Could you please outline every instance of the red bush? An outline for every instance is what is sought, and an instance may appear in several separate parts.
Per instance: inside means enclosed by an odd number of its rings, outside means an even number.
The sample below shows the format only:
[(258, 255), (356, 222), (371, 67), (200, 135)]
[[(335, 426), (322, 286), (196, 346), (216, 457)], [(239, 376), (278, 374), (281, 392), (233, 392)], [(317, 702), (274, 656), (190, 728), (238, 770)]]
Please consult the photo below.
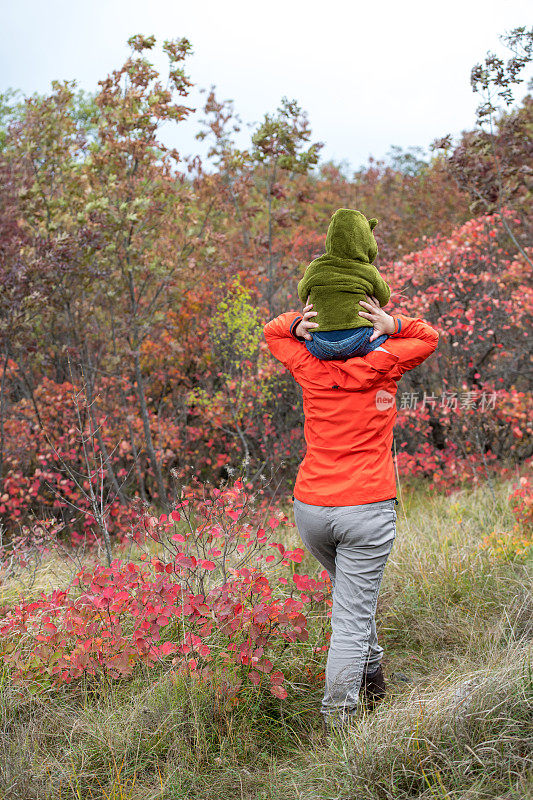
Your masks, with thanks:
[(23, 684), (31, 680), (47, 684), (69, 683), (84, 676), (107, 675), (112, 678), (130, 676), (139, 664), (194, 672), (206, 679), (225, 664), (234, 664), (240, 677), (257, 686), (269, 685), (271, 693), (282, 699), (287, 696), (283, 671), (276, 667), (285, 647), (309, 640), (308, 619), (316, 605), (330, 604), (327, 575), (315, 579), (290, 571), (302, 559), (303, 548), (289, 549), (272, 538), (273, 531), (288, 520), (280, 510), (267, 513), (264, 501), (250, 494), (239, 479), (233, 486), (220, 489), (197, 485), (185, 491), (179, 506), (168, 516), (141, 518), (134, 535), (140, 546), (159, 549), (158, 555), (142, 554), (141, 564), (116, 560), (109, 566), (80, 570), (68, 591), (57, 590), (34, 601), (22, 602), (9, 611), (0, 626), (4, 641), (4, 660), (12, 669), (13, 679)]

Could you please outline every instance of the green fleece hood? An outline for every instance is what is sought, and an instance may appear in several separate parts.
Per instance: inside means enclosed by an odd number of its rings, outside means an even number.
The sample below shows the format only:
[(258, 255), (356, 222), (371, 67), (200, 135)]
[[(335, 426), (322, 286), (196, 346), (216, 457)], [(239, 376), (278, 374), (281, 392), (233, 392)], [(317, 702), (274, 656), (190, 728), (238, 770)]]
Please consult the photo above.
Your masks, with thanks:
[(334, 213), (329, 224), (326, 240), (326, 253), (344, 259), (372, 263), (376, 257), (378, 252), (377, 244), (373, 234), (373, 230), (379, 221), (375, 218), (368, 220), (364, 214), (356, 210), (340, 208)]
[(312, 319), (319, 325), (315, 332), (373, 326), (370, 321), (358, 315), (363, 308), (358, 304), (368, 296), (375, 296), (383, 308), (390, 300), (390, 288), (381, 276), (373, 262), (379, 250), (373, 232), (378, 220), (374, 218), (368, 220), (360, 211), (341, 208), (333, 214), (327, 232), (325, 253), (312, 261), (307, 267), (304, 275), (298, 284), (298, 297), (305, 305), (308, 297), (318, 315)]

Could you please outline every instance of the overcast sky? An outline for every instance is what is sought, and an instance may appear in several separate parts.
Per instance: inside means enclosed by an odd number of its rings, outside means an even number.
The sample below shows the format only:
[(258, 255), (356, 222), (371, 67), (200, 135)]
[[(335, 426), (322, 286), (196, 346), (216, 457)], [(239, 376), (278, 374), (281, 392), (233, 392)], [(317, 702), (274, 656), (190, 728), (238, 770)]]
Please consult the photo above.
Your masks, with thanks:
[[(445, 3), (389, 0), (338, 0), (332, 3), (295, 0), (186, 0), (92, 0), (82, 3), (70, 0), (12, 0), (3, 7), (0, 64), (0, 89), (17, 88), (26, 94), (49, 91), (52, 79), (75, 79), (81, 89), (95, 90), (99, 79), (121, 65), (128, 54), (127, 37), (137, 33), (156, 36), (159, 44), (166, 38), (188, 37), (195, 53), (187, 62), (188, 73), (197, 87), (216, 85), (220, 99), (233, 99), (236, 111), (248, 122), (259, 122), (265, 112), (275, 110), (283, 95), (296, 99), (308, 114), (315, 139), (325, 142), (322, 157), (348, 161), (354, 168), (366, 162), (369, 156), (383, 157), (392, 145), (426, 147), (437, 137), (450, 133), (455, 136), (474, 125), (477, 99), (469, 84), (470, 68), (491, 50), (510, 56), (497, 35), (530, 21), (531, 5), (523, 0), (449, 0)], [(164, 137), (183, 153), (202, 152), (202, 146), (194, 140), (195, 123), (192, 119)], [(194, 89), (191, 104), (200, 110), (201, 95)], [(161, 67), (165, 62), (159, 51), (151, 59)], [(526, 93), (524, 84), (517, 97)]]

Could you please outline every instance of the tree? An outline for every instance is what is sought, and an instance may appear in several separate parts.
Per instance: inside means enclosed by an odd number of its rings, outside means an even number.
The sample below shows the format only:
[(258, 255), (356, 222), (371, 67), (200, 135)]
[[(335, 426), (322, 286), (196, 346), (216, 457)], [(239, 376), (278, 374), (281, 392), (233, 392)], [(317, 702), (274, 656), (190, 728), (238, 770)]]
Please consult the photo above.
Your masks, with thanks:
[(285, 96), (274, 115), (266, 114), (263, 121), (252, 137), (252, 149), (251, 156), (254, 163), (260, 167), (254, 174), (255, 185), (266, 205), (267, 247), (267, 260), (263, 292), (271, 317), (276, 312), (274, 299), (281, 283), (279, 264), (281, 254), (276, 252), (274, 241), (275, 227), (283, 224), (286, 209), (278, 208), (279, 202), (286, 198), (286, 191), (282, 182), (283, 175), (306, 174), (317, 164), (322, 143), (316, 142), (305, 149), (305, 144), (310, 141), (311, 131), (307, 117), (295, 100), (289, 101)]
[[(484, 62), (473, 66), (470, 80), (473, 91), (481, 96), (481, 101), (476, 110), (476, 130), (466, 133), (457, 147), (452, 150), (451, 135), (437, 139), (432, 145), (433, 149), (441, 150), (446, 154), (450, 173), (461, 187), (468, 191), (472, 199), (471, 208), (474, 213), (498, 212), (508, 233), (514, 244), (531, 266), (533, 265), (526, 251), (532, 234), (530, 208), (533, 168), (529, 143), (531, 139), (533, 103), (531, 96), (526, 96), (522, 108), (514, 109), (514, 88), (524, 81), (520, 74), (533, 58), (533, 28), (518, 27), (498, 38), (514, 53), (507, 62), (492, 52), (488, 53)], [(521, 234), (516, 235), (502, 208), (513, 206), (521, 216)]]

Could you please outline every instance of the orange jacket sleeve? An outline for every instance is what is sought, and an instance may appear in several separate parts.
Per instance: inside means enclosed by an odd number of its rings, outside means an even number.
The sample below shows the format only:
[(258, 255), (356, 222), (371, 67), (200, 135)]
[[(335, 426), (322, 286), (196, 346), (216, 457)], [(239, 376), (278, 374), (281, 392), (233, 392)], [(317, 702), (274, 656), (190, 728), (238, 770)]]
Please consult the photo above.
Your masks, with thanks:
[(302, 313), (291, 311), (282, 314), (270, 321), (264, 326), (263, 331), (267, 344), (273, 356), (291, 371), (305, 347), (302, 347), (303, 339), (297, 338), (294, 332), (299, 322), (302, 318)]
[(407, 371), (412, 369), (420, 364), (430, 355), (434, 352), (437, 347), (439, 336), (437, 331), (421, 319), (409, 317), (403, 314), (399, 314), (394, 317), (396, 324), (395, 332), (383, 343), (383, 347), (398, 355), (398, 361), (391, 371), (390, 377), (397, 380)]

